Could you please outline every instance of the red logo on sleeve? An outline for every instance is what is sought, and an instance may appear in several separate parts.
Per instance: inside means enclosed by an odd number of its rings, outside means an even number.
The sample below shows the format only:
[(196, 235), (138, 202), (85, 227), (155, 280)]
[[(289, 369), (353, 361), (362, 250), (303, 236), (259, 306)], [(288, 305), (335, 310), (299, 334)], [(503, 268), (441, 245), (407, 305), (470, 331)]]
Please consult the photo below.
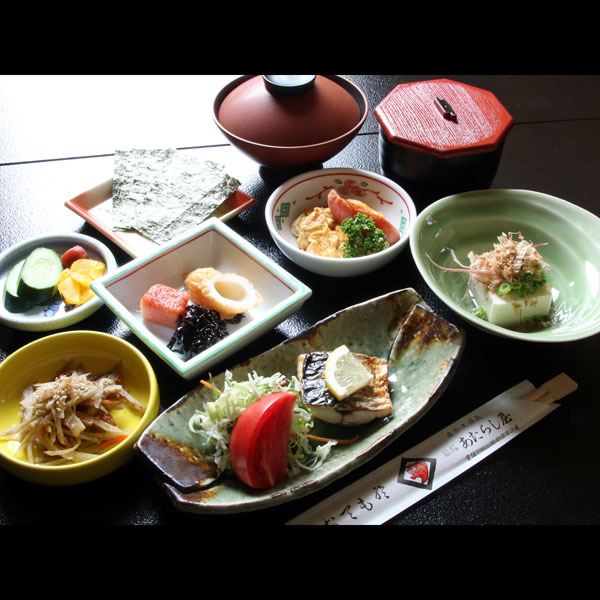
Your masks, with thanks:
[(434, 475), (436, 463), (435, 458), (402, 458), (398, 479), (398, 482), (424, 489), (432, 489)]

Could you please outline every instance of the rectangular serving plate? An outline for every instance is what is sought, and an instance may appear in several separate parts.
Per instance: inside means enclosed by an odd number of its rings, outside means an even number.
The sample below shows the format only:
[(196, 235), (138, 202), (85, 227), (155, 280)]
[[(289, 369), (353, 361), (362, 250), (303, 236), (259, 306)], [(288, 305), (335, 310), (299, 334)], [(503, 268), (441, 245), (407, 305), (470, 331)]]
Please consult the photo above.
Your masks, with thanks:
[[(111, 213), (113, 180), (112, 178), (64, 202), (65, 206), (77, 214), (134, 258), (147, 255), (158, 248), (158, 244), (136, 231), (123, 231), (114, 229), (114, 221)], [(238, 189), (208, 217), (215, 217), (223, 222), (227, 221), (255, 204), (256, 200), (244, 192)]]
[[(313, 293), (309, 288), (219, 220), (213, 216), (190, 232), (157, 248), (147, 255), (136, 258), (113, 272), (92, 283), (92, 289), (119, 318), (152, 350), (183, 378), (191, 379), (207, 373), (211, 367), (247, 345), (295, 313)], [(169, 349), (167, 345), (173, 333), (170, 328), (146, 322), (141, 316), (140, 301), (145, 292), (155, 283), (161, 283), (177, 289), (184, 289), (185, 274), (196, 268), (212, 267), (223, 273), (234, 272), (248, 279), (263, 298), (263, 302), (247, 312), (241, 323), (229, 326), (229, 334), (222, 340), (186, 361), (182, 355)]]

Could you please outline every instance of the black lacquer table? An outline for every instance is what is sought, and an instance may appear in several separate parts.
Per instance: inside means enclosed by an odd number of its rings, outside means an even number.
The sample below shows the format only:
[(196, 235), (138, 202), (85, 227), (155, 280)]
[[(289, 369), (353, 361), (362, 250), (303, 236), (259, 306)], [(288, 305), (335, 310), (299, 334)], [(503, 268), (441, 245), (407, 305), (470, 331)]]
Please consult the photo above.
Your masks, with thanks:
[[(0, 525), (119, 525), (203, 527), (277, 526), (455, 421), (505, 390), (527, 378), (536, 386), (565, 371), (580, 387), (561, 402), (561, 407), (443, 488), (388, 522), (395, 525), (599, 525), (600, 467), (598, 369), (600, 365), (600, 336), (563, 344), (532, 344), (491, 336), (464, 321), (432, 295), (415, 266), (409, 248), (375, 275), (332, 281), (295, 266), (276, 249), (265, 226), (264, 205), (271, 192), (286, 178), (282, 173), (266, 172), (227, 143), (211, 120), (211, 103), (218, 90), (235, 76), (164, 76), (1, 76), (0, 85), (0, 250), (37, 235), (74, 230), (106, 242), (121, 266), (131, 257), (65, 206), (63, 202), (111, 177), (115, 149), (172, 147), (225, 164), (242, 180), (242, 189), (258, 201), (256, 205), (228, 222), (231, 227), (313, 289), (313, 294), (301, 310), (213, 371), (218, 372), (277, 344), (340, 309), (396, 289), (412, 287), (443, 317), (466, 330), (466, 346), (460, 365), (446, 392), (421, 420), (367, 464), (319, 492), (267, 510), (243, 514), (210, 516), (182, 513), (173, 506), (146, 464), (137, 456), (123, 468), (99, 480), (79, 486), (59, 488), (34, 485), (0, 470)], [(515, 118), (492, 187), (531, 190), (557, 196), (600, 215), (600, 77), (589, 75), (444, 75), (349, 75), (366, 93), (371, 107), (366, 123), (348, 147), (322, 166), (348, 166), (379, 172), (378, 125), (372, 110), (397, 83), (443, 77), (490, 90)], [(198, 384), (180, 378), (104, 307), (71, 329), (94, 329), (124, 338), (146, 353), (158, 377), (163, 411)], [(18, 331), (2, 325), (0, 329), (0, 360), (44, 334)], [(432, 199), (413, 195), (418, 211)]]

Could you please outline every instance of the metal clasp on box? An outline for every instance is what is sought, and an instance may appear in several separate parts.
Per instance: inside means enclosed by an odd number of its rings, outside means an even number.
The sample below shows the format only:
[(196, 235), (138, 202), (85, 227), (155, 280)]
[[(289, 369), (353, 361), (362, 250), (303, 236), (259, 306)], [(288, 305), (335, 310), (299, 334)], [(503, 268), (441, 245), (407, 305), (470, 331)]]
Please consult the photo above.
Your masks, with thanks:
[(457, 116), (456, 114), (448, 102), (444, 99), (435, 96), (435, 103), (438, 109), (446, 119), (450, 120), (457, 121)]

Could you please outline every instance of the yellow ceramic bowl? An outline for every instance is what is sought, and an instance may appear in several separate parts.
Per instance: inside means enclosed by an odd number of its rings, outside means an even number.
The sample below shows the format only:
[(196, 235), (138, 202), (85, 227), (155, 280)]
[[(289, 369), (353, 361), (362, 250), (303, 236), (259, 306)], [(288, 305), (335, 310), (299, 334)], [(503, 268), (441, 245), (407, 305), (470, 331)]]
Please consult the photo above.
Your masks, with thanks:
[(127, 438), (118, 444), (108, 448), (96, 458), (73, 464), (52, 466), (29, 463), (23, 450), (18, 451), (16, 441), (0, 440), (0, 464), (8, 471), (24, 480), (47, 485), (69, 485), (87, 482), (101, 477), (119, 468), (132, 457), (134, 444), (144, 430), (159, 412), (159, 393), (157, 380), (151, 365), (143, 354), (129, 343), (109, 334), (92, 331), (69, 331), (44, 337), (21, 348), (0, 363), (0, 431), (18, 423), (20, 418), (20, 402), (23, 390), (32, 383), (50, 381), (68, 361), (75, 361), (94, 374), (99, 374), (112, 368), (120, 361), (124, 387), (139, 401), (146, 405), (146, 411), (141, 417), (126, 409), (112, 412), (117, 424), (130, 432)]

